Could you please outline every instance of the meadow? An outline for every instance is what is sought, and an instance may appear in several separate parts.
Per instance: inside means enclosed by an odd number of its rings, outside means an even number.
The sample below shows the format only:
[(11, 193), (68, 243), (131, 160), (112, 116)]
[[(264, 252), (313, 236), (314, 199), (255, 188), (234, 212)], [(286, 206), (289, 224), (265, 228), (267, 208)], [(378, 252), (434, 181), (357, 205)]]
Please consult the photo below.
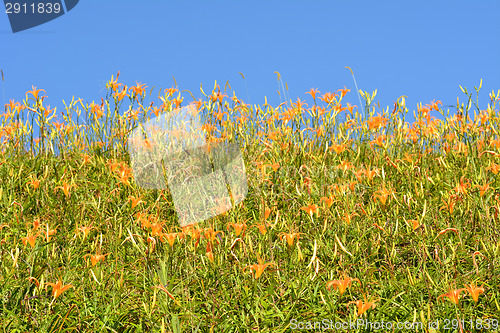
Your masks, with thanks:
[[(402, 96), (390, 107), (377, 111), (373, 103), (376, 93), (358, 91), (365, 105), (355, 106), (342, 101), (349, 89), (323, 93), (314, 88), (305, 93), (310, 103), (298, 99), (273, 106), (268, 104), (249, 106), (235, 96), (230, 97), (217, 85), (201, 100), (192, 99), (204, 121), (203, 130), (209, 142), (233, 141), (240, 146), (247, 174), (248, 192), (244, 200), (227, 212), (181, 229), (169, 189), (143, 189), (135, 184), (126, 139), (136, 125), (187, 104), (176, 86), (162, 91), (157, 101), (146, 102), (147, 85), (125, 86), (115, 76), (107, 84), (107, 95), (98, 103), (72, 99), (67, 105), (61, 122), (55, 118), (56, 111), (44, 103), (44, 90), (33, 87), (22, 102), (11, 101), (5, 105), (0, 132), (1, 147), (0, 160), (0, 330), (6, 332), (275, 332), (333, 330), (351, 332), (389, 331), (446, 332), (497, 332), (500, 318), (499, 270), (500, 260), (500, 157), (499, 116), (496, 107), (500, 93), (490, 92), (487, 110), (479, 110), (477, 97), (481, 84), (475, 88), (476, 96), (462, 88), (467, 102), (458, 102), (453, 116), (437, 100), (417, 107), (412, 124), (404, 121), (409, 111)], [(39, 137), (33, 136), (37, 125)]]

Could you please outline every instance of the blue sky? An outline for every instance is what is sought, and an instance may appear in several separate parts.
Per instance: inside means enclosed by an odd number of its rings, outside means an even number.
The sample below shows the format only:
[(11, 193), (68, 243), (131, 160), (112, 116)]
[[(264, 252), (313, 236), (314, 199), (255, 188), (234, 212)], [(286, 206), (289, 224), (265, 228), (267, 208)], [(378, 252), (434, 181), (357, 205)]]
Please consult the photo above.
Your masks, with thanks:
[[(500, 89), (500, 34), (500, 1), (343, 1), (140, 1), (88, 1), (82, 1), (70, 12), (52, 21), (28, 30), (12, 33), (6, 13), (0, 13), (0, 67), (6, 76), (2, 86), (2, 104), (12, 99), (21, 102), (32, 85), (45, 90), (48, 97), (44, 103), (64, 111), (63, 99), (68, 102), (74, 96), (90, 103), (105, 97), (105, 83), (120, 70), (119, 82), (132, 86), (137, 82), (146, 84), (149, 90), (155, 85), (154, 96), (162, 89), (174, 87), (174, 76), (180, 90), (190, 90), (196, 98), (201, 98), (200, 83), (208, 93), (213, 88), (215, 79), (222, 89), (228, 80), (235, 94), (247, 103), (263, 105), (266, 95), (270, 104), (277, 106), (280, 102), (276, 70), (288, 85), (287, 96), (295, 102), (299, 98), (312, 106), (312, 98), (304, 92), (316, 87), (322, 93), (335, 91), (345, 86), (352, 91), (343, 99), (351, 104), (360, 105), (352, 77), (346, 65), (353, 69), (359, 90), (378, 91), (376, 99), (382, 108), (391, 107), (398, 96), (407, 95), (406, 104), (410, 111), (415, 110), (418, 102), (429, 103), (433, 100), (441, 100), (444, 105), (456, 105), (457, 97), (466, 102), (459, 85), (473, 92), (483, 78), (479, 107), (484, 110), (489, 102), (488, 93)], [(191, 101), (189, 93), (183, 93), (184, 101)]]

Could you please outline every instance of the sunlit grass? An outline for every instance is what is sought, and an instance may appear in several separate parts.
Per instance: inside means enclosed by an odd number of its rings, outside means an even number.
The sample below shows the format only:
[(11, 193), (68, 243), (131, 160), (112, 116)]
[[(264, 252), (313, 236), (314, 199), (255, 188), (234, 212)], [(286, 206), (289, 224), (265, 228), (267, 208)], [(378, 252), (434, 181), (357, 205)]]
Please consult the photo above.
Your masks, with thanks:
[[(5, 105), (0, 131), (0, 211), (1, 291), (0, 326), (5, 332), (20, 331), (203, 331), (287, 331), (299, 322), (347, 322), (362, 318), (380, 322), (422, 322), (425, 327), (436, 320), (462, 320), (462, 330), (476, 330), (470, 324), (494, 325), (500, 318), (499, 263), (500, 159), (499, 115), (496, 106), (499, 94), (491, 93), (487, 110), (481, 110), (466, 89), (467, 103), (458, 104), (453, 117), (442, 109), (440, 100), (417, 106), (412, 124), (401, 120), (409, 112), (404, 97), (398, 98), (392, 110), (378, 110), (372, 104), (376, 94), (359, 91), (365, 102), (363, 110), (342, 101), (349, 89), (321, 93), (315, 88), (306, 93), (312, 100), (285, 101), (276, 107), (266, 104), (252, 107), (220, 90), (217, 84), (205, 100), (192, 100), (204, 120), (203, 130), (209, 143), (230, 140), (239, 143), (245, 163), (249, 188), (247, 198), (231, 210), (199, 224), (180, 228), (169, 190), (145, 190), (135, 184), (127, 148), (127, 137), (138, 124), (188, 104), (177, 88), (165, 89), (156, 101), (146, 101), (147, 85), (138, 83), (130, 88), (118, 82), (118, 75), (108, 82), (106, 97), (98, 103), (72, 99), (66, 106), (62, 121), (57, 120), (55, 110), (44, 104), (44, 89), (31, 88), (23, 102), (11, 101)], [(128, 109), (120, 111), (125, 100), (129, 102)], [(445, 121), (432, 116), (441, 113)], [(34, 138), (35, 124), (40, 136)]]

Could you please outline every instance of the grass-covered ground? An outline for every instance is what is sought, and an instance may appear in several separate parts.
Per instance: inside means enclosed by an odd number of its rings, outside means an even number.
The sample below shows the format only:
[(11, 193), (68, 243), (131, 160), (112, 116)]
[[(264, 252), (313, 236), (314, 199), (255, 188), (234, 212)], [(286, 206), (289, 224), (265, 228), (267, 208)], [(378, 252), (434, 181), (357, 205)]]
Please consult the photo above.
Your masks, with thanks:
[[(500, 316), (500, 179), (498, 93), (491, 92), (488, 110), (479, 110), (476, 99), (464, 89), (466, 100), (449, 116), (437, 101), (417, 108), (414, 123), (403, 123), (403, 116), (408, 113), (403, 96), (391, 107), (376, 114), (372, 105), (375, 94), (361, 93), (366, 102), (362, 109), (341, 102), (348, 90), (324, 93), (311, 89), (308, 105), (301, 101), (249, 107), (236, 97), (225, 96), (217, 86), (205, 99), (194, 102), (207, 123), (203, 128), (209, 141), (230, 140), (239, 144), (245, 162), (248, 184), (248, 197), (227, 213), (181, 229), (169, 190), (147, 190), (136, 186), (127, 148), (127, 136), (137, 124), (187, 104), (176, 88), (166, 89), (157, 101), (147, 102), (144, 84), (129, 88), (117, 82), (118, 77), (109, 80), (107, 97), (97, 104), (74, 100), (66, 106), (65, 119), (56, 122), (55, 111), (43, 103), (45, 91), (33, 88), (22, 103), (13, 101), (6, 105), (2, 119), (0, 166), (0, 329), (4, 332), (81, 332), (98, 331), (121, 332), (284, 332), (302, 328), (317, 331), (330, 327), (346, 331), (373, 331), (384, 322), (382, 331), (404, 331), (400, 323), (423, 323), (410, 330), (424, 332), (498, 331)], [(40, 137), (33, 137), (33, 126), (39, 127)], [(121, 102), (129, 100), (130, 104), (125, 111)]]

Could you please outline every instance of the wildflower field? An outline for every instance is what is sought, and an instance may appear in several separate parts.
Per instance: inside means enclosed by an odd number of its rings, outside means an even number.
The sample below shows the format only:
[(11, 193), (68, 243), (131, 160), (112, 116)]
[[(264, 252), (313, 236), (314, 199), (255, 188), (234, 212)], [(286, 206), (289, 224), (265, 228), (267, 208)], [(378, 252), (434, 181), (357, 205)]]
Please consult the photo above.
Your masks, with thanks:
[[(0, 156), (0, 328), (2, 332), (285, 332), (296, 330), (370, 332), (374, 326), (339, 326), (361, 320), (373, 324), (392, 323), (380, 331), (405, 331), (397, 323), (422, 323), (411, 331), (424, 332), (496, 332), (500, 323), (500, 216), (500, 117), (496, 108), (500, 93), (490, 92), (487, 110), (479, 110), (477, 96), (463, 88), (465, 103), (458, 102), (453, 117), (437, 100), (413, 110), (414, 123), (404, 121), (409, 111), (402, 96), (389, 108), (377, 112), (373, 103), (376, 93), (358, 92), (366, 105), (356, 106), (341, 101), (350, 91), (344, 88), (332, 93), (311, 89), (301, 101), (249, 106), (235, 96), (229, 97), (217, 84), (204, 100), (191, 99), (204, 120), (203, 130), (209, 142), (237, 141), (244, 159), (249, 191), (244, 200), (228, 211), (213, 218), (181, 228), (169, 190), (144, 189), (135, 185), (126, 139), (137, 124), (188, 104), (177, 88), (161, 90), (157, 100), (149, 102), (146, 84), (128, 87), (118, 81), (118, 76), (108, 81), (106, 97), (96, 104), (74, 99), (65, 105), (64, 120), (55, 119), (56, 110), (44, 103), (45, 91), (34, 86), (22, 102), (11, 101), (5, 105), (0, 130), (1, 151)], [(35, 125), (40, 135), (34, 138)], [(439, 329), (429, 324), (439, 322)]]

